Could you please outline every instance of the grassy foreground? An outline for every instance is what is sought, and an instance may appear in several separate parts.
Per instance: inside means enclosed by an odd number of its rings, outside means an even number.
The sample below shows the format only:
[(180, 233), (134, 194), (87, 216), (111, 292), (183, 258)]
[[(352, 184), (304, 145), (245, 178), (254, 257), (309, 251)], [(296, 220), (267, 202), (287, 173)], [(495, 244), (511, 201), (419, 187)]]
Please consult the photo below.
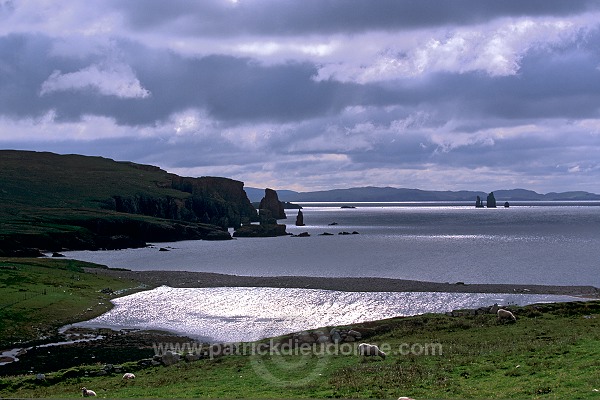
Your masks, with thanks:
[(0, 258), (0, 322), (0, 349), (20, 341), (30, 341), (53, 335), (58, 327), (74, 322), (89, 319), (102, 314), (112, 307), (110, 300), (116, 294), (102, 293), (102, 289), (109, 288), (116, 292), (137, 287), (139, 283), (134, 281), (117, 279), (84, 272), (83, 267), (104, 268), (99, 265), (78, 261), (55, 258), (49, 259)]
[(98, 371), (103, 365), (89, 365), (47, 374), (46, 382), (38, 382), (30, 375), (0, 378), (0, 397), (81, 397), (80, 387), (85, 386), (96, 391), (100, 397), (130, 397), (325, 398), (395, 398), (409, 396), (417, 399), (432, 398), (600, 398), (600, 301), (516, 307), (511, 307), (518, 319), (516, 323), (499, 323), (493, 314), (469, 315), (457, 317), (435, 314), (393, 319), (354, 325), (369, 343), (376, 343), (390, 351), (385, 361), (374, 358), (362, 359), (353, 353), (351, 343), (343, 346), (315, 347), (306, 353), (254, 355), (249, 351), (240, 354), (142, 369), (135, 362), (123, 365), (123, 371), (135, 372), (136, 380), (124, 382), (119, 374), (91, 377), (81, 376), (82, 371)]

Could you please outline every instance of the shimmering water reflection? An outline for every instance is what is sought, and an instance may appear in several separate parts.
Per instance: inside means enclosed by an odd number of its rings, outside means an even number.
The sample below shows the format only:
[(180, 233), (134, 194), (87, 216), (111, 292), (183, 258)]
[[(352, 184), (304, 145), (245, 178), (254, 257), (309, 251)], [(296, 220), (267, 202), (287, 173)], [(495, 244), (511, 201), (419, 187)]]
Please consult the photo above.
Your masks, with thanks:
[(268, 288), (174, 288), (163, 286), (152, 290), (141, 292), (112, 300), (116, 306), (107, 313), (90, 321), (79, 323), (78, 326), (94, 327), (154, 329), (172, 331), (204, 341), (228, 342), (249, 341), (325, 326), (343, 325), (398, 316), (414, 315), (430, 312), (444, 312), (462, 308), (475, 308), (495, 304), (516, 304), (520, 305), (543, 302), (575, 301), (580, 299), (568, 296), (517, 294), (446, 293), (432, 292), (348, 292), (312, 289)]

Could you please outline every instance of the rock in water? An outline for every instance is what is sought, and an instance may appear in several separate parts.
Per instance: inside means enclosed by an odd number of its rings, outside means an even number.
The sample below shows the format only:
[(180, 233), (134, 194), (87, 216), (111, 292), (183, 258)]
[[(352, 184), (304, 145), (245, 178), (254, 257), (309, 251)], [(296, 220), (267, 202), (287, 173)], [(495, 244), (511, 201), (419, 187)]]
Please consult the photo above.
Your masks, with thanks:
[(267, 237), (286, 236), (286, 225), (282, 224), (263, 224), (259, 225), (245, 225), (240, 227), (236, 229), (233, 235), (235, 237)]
[(491, 193), (487, 196), (487, 207), (490, 208), (496, 208), (496, 200), (494, 196), (493, 192), (489, 192)]
[(303, 219), (303, 214), (301, 210), (299, 210), (297, 215), (296, 222), (296, 226), (303, 226), (305, 225)]
[(266, 188), (265, 191), (265, 195), (260, 202), (259, 209), (265, 209), (270, 211), (272, 216), (276, 219), (286, 219), (286, 216), (283, 203), (279, 201), (276, 191), (272, 189)]
[(478, 197), (477, 195), (475, 207), (478, 208), (483, 208), (484, 206), (479, 195)]

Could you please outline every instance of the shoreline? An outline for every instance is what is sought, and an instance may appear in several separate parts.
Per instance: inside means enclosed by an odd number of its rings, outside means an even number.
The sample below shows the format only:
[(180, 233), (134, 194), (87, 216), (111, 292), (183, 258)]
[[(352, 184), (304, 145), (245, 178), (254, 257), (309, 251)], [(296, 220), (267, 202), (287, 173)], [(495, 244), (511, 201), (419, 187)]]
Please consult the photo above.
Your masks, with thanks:
[(132, 279), (152, 287), (156, 287), (164, 285), (176, 288), (242, 287), (262, 287), (316, 289), (356, 292), (438, 292), (461, 293), (512, 293), (565, 295), (595, 299), (600, 298), (600, 289), (593, 286), (537, 285), (517, 284), (483, 284), (445, 283), (387, 278), (363, 277), (359, 278), (351, 277), (319, 277), (297, 276), (280, 276), (264, 277), (229, 275), (215, 273), (183, 271), (160, 271), (154, 270), (140, 271), (86, 268), (86, 272), (105, 275), (118, 278)]

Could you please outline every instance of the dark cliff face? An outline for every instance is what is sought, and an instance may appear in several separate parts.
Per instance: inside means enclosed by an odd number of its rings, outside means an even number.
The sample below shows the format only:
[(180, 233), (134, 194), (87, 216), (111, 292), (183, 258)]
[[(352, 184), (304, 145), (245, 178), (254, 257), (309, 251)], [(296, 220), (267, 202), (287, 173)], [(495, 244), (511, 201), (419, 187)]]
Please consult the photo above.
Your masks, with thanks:
[(226, 178), (216, 177), (182, 178), (177, 176), (173, 181), (173, 189), (183, 190), (179, 188), (182, 185), (187, 188), (191, 188), (192, 200), (191, 209), (194, 214), (201, 217), (201, 221), (221, 226), (234, 227), (240, 226), (242, 222), (257, 221), (258, 218), (257, 212), (249, 200), (243, 188), (243, 182), (238, 181)]
[(223, 227), (239, 227), (243, 222), (258, 221), (257, 212), (248, 199), (244, 191), (242, 182), (226, 178), (214, 177), (205, 177), (195, 178), (185, 177), (169, 174), (171, 189), (189, 193), (189, 197), (182, 199), (169, 196), (159, 197), (140, 194), (131, 197), (113, 196), (114, 202), (106, 205), (115, 211), (183, 221), (206, 223)]
[(258, 213), (247, 198), (242, 182), (226, 178), (212, 177), (190, 178), (171, 174), (155, 166), (116, 161), (100, 157), (6, 150), (0, 150), (0, 220), (0, 255), (35, 255), (37, 250), (119, 248), (143, 246), (146, 241), (172, 241), (190, 239), (224, 240), (232, 238), (224, 227), (239, 227), (243, 222), (258, 221)]

